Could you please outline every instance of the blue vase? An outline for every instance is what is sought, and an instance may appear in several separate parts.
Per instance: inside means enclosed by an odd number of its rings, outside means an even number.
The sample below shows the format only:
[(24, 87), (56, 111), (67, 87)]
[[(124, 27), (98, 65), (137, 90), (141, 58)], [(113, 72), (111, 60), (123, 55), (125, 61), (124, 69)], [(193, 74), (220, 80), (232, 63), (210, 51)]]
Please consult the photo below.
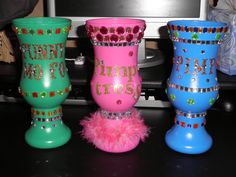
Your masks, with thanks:
[(218, 22), (185, 20), (177, 20), (175, 21), (169, 21), (167, 25), (169, 34), (174, 46), (174, 54), (172, 71), (167, 83), (167, 94), (170, 101), (176, 109), (175, 125), (166, 133), (165, 140), (167, 145), (175, 151), (188, 154), (197, 154), (205, 152), (212, 146), (212, 139), (205, 129), (205, 120), (206, 112), (214, 103), (217, 99), (219, 86), (217, 81), (216, 68), (216, 59), (219, 46), (222, 42), (224, 35), (227, 30), (226, 24)]

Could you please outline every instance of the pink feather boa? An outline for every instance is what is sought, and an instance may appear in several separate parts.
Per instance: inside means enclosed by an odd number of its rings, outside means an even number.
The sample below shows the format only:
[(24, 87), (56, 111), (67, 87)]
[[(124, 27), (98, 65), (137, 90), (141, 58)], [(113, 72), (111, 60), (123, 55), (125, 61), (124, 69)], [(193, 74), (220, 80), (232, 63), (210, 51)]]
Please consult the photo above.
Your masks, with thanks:
[(83, 138), (87, 139), (89, 142), (94, 144), (98, 148), (104, 151), (116, 153), (125, 152), (129, 151), (133, 149), (138, 145), (140, 140), (143, 142), (148, 135), (149, 129), (144, 123), (139, 113), (136, 109), (132, 109), (132, 114), (130, 118), (126, 118), (119, 120), (112, 120), (105, 118), (101, 117), (100, 110), (91, 115), (91, 117), (81, 121), (80, 123), (83, 127), (82, 134)]

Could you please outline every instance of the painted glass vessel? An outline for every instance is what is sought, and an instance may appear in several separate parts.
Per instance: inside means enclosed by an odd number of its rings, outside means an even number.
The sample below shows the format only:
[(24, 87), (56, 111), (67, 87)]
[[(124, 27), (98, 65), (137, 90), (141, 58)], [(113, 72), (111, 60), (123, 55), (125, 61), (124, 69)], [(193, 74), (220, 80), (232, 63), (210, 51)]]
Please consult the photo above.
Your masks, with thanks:
[(205, 129), (206, 119), (205, 121), (206, 112), (214, 103), (217, 99), (219, 86), (217, 81), (216, 68), (216, 59), (219, 46), (221, 43), (227, 30), (226, 24), (218, 22), (204, 21), (179, 20), (175, 21), (170, 21), (167, 25), (171, 40), (173, 41), (174, 51), (173, 66), (171, 74), (167, 82), (167, 92), (169, 100), (176, 109), (175, 125), (166, 133), (165, 139), (168, 146), (176, 151), (189, 154), (196, 154), (206, 152), (212, 145), (212, 139)]
[(137, 110), (133, 107), (140, 96), (142, 80), (138, 72), (137, 61), (138, 45), (144, 34), (145, 26), (145, 21), (137, 19), (115, 18), (103, 18), (99, 19), (94, 19), (86, 21), (86, 29), (94, 48), (95, 61), (93, 77), (91, 81), (91, 92), (95, 101), (101, 108), (93, 114), (91, 118), (82, 121), (83, 128), (82, 135), (98, 148), (108, 152), (125, 152), (131, 150), (137, 146), (140, 140), (144, 140), (147, 135), (147, 128), (144, 124), (142, 119)]
[(32, 115), (32, 119), (31, 126), (25, 134), (25, 139), (28, 144), (36, 148), (54, 148), (64, 144), (71, 138), (71, 130), (62, 122), (62, 108), (60, 105), (66, 98), (71, 88), (70, 81), (67, 73), (67, 69), (65, 63), (65, 47), (66, 41), (71, 24), (70, 20), (62, 18), (35, 17), (33, 18), (20, 18), (13, 20), (13, 28), (19, 40), (22, 54), (22, 71), (19, 89), (19, 91), (24, 98), (32, 107), (31, 111)]

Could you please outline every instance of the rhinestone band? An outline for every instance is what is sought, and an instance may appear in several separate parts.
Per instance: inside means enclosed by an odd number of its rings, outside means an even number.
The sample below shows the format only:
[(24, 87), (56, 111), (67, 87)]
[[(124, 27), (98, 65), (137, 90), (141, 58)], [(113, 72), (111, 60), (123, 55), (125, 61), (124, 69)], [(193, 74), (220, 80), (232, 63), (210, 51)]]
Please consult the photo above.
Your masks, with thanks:
[(211, 41), (207, 40), (196, 40), (186, 39), (174, 37), (172, 35), (171, 39), (172, 41), (179, 42), (187, 43), (192, 44), (202, 44), (211, 45), (220, 44), (224, 41), (220, 40), (215, 40)]
[(102, 117), (113, 120), (119, 120), (127, 118), (130, 118), (132, 114), (131, 110), (124, 112), (110, 112), (103, 110), (100, 111), (100, 112), (102, 116)]
[(139, 41), (129, 42), (122, 42), (118, 43), (120, 42), (115, 43), (107, 42), (99, 42), (92, 40), (91, 39), (91, 43), (96, 46), (100, 46), (115, 47), (119, 47), (130, 46), (134, 46), (139, 44), (140, 43), (140, 39)]
[(176, 110), (176, 113), (181, 116), (183, 116), (187, 118), (194, 118), (205, 117), (207, 113), (206, 112), (200, 113), (190, 114), (192, 113), (186, 113), (179, 110)]
[(194, 88), (186, 87), (178, 85), (171, 83), (169, 83), (169, 80), (167, 83), (168, 87), (183, 91), (187, 92), (202, 93), (208, 92), (217, 91), (219, 90), (219, 86), (217, 85), (213, 87), (205, 88)]
[(51, 122), (59, 120), (61, 120), (62, 116), (61, 114), (60, 116), (58, 116), (51, 118), (40, 118), (36, 117), (38, 118), (33, 118), (33, 120), (41, 122)]
[(183, 26), (175, 25), (167, 24), (168, 30), (172, 30), (184, 32), (190, 32), (201, 33), (199, 34), (204, 33), (211, 33), (209, 34), (218, 33), (223, 33), (227, 32), (228, 28), (227, 26), (223, 27), (215, 28), (217, 27), (197, 27), (187, 26)]

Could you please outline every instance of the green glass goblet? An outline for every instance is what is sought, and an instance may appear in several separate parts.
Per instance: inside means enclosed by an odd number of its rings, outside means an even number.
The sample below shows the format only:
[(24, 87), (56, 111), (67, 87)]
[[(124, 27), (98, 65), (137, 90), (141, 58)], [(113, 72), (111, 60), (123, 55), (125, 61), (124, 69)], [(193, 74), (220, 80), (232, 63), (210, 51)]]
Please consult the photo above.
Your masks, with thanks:
[(62, 122), (62, 108), (60, 105), (67, 97), (71, 88), (70, 82), (65, 63), (65, 48), (66, 42), (70, 28), (72, 22), (68, 19), (62, 18), (36, 17), (32, 18), (18, 18), (13, 20), (13, 29), (19, 39), (22, 56), (22, 70), (19, 91), (23, 97), (32, 107), (31, 109), (32, 117), (31, 127), (25, 132), (25, 139), (27, 143), (33, 147), (42, 149), (53, 148), (63, 145), (71, 138), (71, 130)]

